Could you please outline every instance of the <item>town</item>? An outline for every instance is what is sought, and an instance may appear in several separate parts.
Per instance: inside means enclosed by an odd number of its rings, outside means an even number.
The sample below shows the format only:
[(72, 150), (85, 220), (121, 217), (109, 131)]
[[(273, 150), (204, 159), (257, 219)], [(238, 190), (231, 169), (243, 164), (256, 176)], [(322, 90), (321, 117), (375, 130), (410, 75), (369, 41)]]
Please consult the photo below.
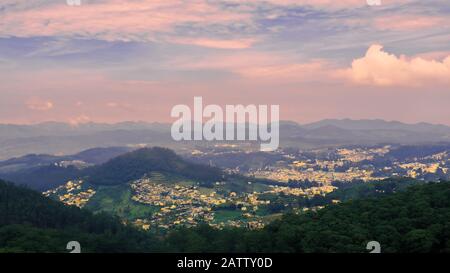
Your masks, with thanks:
[[(422, 156), (410, 156), (410, 151), (391, 146), (331, 148), (305, 151), (288, 149), (254, 154), (248, 151), (239, 150), (239, 145), (191, 151), (189, 160), (216, 165), (222, 165), (225, 172), (229, 174), (240, 174), (251, 179), (260, 179), (277, 182), (267, 184), (248, 181), (240, 190), (234, 190), (229, 181), (216, 181), (209, 187), (192, 180), (180, 178), (175, 179), (160, 173), (151, 173), (135, 181), (131, 181), (116, 191), (125, 190), (131, 196), (125, 202), (149, 208), (150, 213), (128, 216), (123, 222), (136, 225), (145, 230), (167, 230), (179, 226), (189, 227), (206, 224), (219, 229), (227, 227), (246, 227), (252, 229), (261, 228), (287, 211), (298, 213), (305, 211), (322, 209), (322, 206), (314, 204), (307, 206), (300, 200), (309, 200), (319, 196), (325, 196), (337, 189), (340, 183), (366, 182), (381, 180), (391, 177), (408, 177), (416, 179), (434, 181), (449, 178), (450, 154), (446, 151), (427, 152)], [(90, 204), (92, 198), (106, 189), (89, 184), (81, 180), (70, 181), (55, 189), (44, 192), (44, 195), (54, 198), (68, 205), (83, 207)], [(334, 204), (340, 200), (331, 200)]]

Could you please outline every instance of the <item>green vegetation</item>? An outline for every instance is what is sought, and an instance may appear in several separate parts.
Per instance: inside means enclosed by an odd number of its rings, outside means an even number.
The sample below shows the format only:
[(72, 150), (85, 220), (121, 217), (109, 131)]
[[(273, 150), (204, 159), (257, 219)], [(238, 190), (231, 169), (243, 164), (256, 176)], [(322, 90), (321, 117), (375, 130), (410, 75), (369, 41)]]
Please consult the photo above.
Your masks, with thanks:
[(122, 225), (119, 220), (104, 213), (94, 215), (87, 210), (66, 206), (61, 203), (45, 197), (37, 192), (5, 182), (0, 181), (0, 252), (66, 252), (66, 243), (75, 239), (81, 243), (83, 252), (134, 252), (145, 251), (150, 248), (155, 250), (159, 249), (152, 237), (145, 234), (133, 228)]
[[(365, 247), (368, 241), (375, 240), (381, 242), (382, 252), (450, 252), (450, 182), (432, 183), (411, 186), (403, 190), (364, 199), (350, 200), (337, 205), (329, 205), (319, 211), (300, 214), (287, 214), (260, 230), (251, 230), (236, 228), (217, 230), (205, 225), (194, 228), (179, 228), (162, 236), (144, 232), (122, 225), (118, 220), (103, 213), (95, 215), (86, 210), (66, 206), (45, 197), (36, 192), (0, 181), (0, 252), (65, 252), (65, 246), (68, 241), (79, 240), (84, 251), (101, 252), (366, 252)], [(221, 212), (221, 217), (234, 217), (233, 213)], [(122, 192), (115, 197), (120, 201), (126, 193)]]
[(152, 172), (150, 173), (145, 175), (153, 182), (159, 184), (168, 184), (186, 186), (193, 186), (197, 184), (194, 180), (188, 179), (179, 175), (177, 175), (173, 173)]
[(9, 181), (13, 181), (17, 184), (21, 184), (26, 185), (31, 188), (38, 190), (45, 190), (59, 186), (69, 180), (82, 176), (82, 171), (72, 166), (64, 167), (56, 166), (52, 164), (40, 167), (36, 167), (32, 168), (4, 174), (0, 174), (1, 179), (5, 179)]
[(169, 149), (157, 147), (146, 148), (131, 152), (117, 157), (100, 166), (94, 167), (88, 171), (89, 175), (87, 181), (93, 184), (102, 185), (114, 185), (126, 183), (141, 178), (145, 175), (156, 171), (166, 173), (170, 173), (192, 179), (203, 183), (210, 184), (216, 181), (223, 179), (223, 175), (220, 169), (188, 162), (184, 160)]
[(101, 186), (97, 187), (95, 195), (88, 202), (85, 207), (86, 208), (97, 213), (100, 212), (106, 212), (112, 215), (116, 215), (122, 219), (133, 220), (139, 218), (150, 218), (153, 213), (158, 211), (160, 209), (155, 207), (138, 203), (132, 200), (132, 191), (129, 184), (120, 184), (122, 185), (110, 186)]
[(299, 215), (289, 214), (275, 221), (262, 230), (248, 231), (240, 229), (214, 230), (206, 226), (199, 227), (195, 229), (184, 229), (171, 233), (167, 239), (167, 243), (174, 251), (203, 252), (364, 252), (366, 243), (375, 239), (381, 243), (383, 252), (450, 252), (450, 182), (444, 182), (413, 186), (402, 192), (378, 198), (364, 199), (346, 202), (338, 205), (331, 205), (317, 212), (311, 212)]
[(220, 209), (222, 210), (215, 210), (215, 217), (214, 221), (217, 223), (225, 222), (229, 220), (242, 220), (242, 212), (237, 210), (226, 210)]
[(406, 190), (408, 187), (425, 183), (424, 181), (417, 180), (410, 178), (402, 178), (392, 179), (393, 178), (380, 181), (367, 182), (355, 183), (338, 183), (338, 189), (328, 194), (327, 197), (328, 200), (336, 199), (342, 201), (366, 198), (371, 197), (380, 197), (386, 195), (392, 194), (397, 192)]

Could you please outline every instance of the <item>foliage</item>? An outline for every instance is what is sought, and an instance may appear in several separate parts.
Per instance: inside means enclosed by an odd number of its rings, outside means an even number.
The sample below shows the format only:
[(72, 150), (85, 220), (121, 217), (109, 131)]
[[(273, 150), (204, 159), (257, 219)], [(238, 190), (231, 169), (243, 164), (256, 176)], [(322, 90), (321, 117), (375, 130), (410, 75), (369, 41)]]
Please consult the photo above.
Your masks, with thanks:
[(171, 233), (167, 240), (168, 247), (174, 251), (203, 252), (329, 252), (366, 252), (365, 247), (368, 241), (380, 241), (383, 252), (450, 252), (450, 182), (445, 182), (413, 186), (401, 192), (382, 197), (350, 201), (337, 205), (331, 205), (321, 210), (298, 215), (288, 214), (270, 224), (262, 230), (252, 231), (237, 229), (215, 230), (205, 226), (194, 229), (182, 229)]
[(9, 173), (2, 174), (0, 175), (1, 179), (4, 179), (9, 181), (13, 181), (17, 184), (26, 185), (31, 188), (38, 190), (45, 190), (59, 186), (63, 184), (69, 180), (74, 179), (82, 175), (82, 171), (73, 166), (65, 167), (61, 167), (53, 164), (44, 166), (27, 169)]
[(100, 186), (96, 189), (96, 193), (89, 201), (86, 205), (85, 208), (95, 212), (106, 212), (112, 215), (116, 215), (123, 219), (130, 220), (134, 220), (138, 218), (150, 218), (154, 212), (159, 211), (159, 208), (144, 204), (139, 203), (132, 200), (132, 191), (129, 184), (120, 184), (122, 185), (108, 186)]
[(0, 181), (0, 252), (65, 252), (66, 243), (73, 240), (78, 241), (87, 248), (83, 251), (102, 252), (127, 252), (144, 251), (150, 246), (154, 249), (158, 249), (153, 238), (133, 228), (125, 226), (117, 219), (103, 213), (93, 215), (90, 211), (68, 206), (45, 197), (39, 193), (19, 186)]
[(86, 252), (301, 252), (365, 252), (366, 242), (374, 240), (381, 243), (382, 252), (450, 252), (450, 182), (430, 183), (411, 186), (403, 190), (364, 199), (351, 200), (335, 205), (329, 205), (322, 209), (301, 214), (287, 214), (260, 230), (251, 230), (240, 228), (228, 228), (219, 230), (203, 225), (193, 228), (181, 228), (174, 230), (163, 236), (137, 230), (131, 227), (123, 225), (115, 218), (103, 213), (94, 215), (87, 210), (69, 207), (44, 197), (36, 192), (0, 181), (0, 252), (58, 252), (65, 251), (65, 244), (72, 240), (78, 240)]
[(392, 194), (406, 189), (411, 186), (426, 183), (423, 181), (421, 181), (410, 178), (391, 178), (380, 181), (364, 182), (358, 183), (360, 182), (350, 183), (346, 182), (340, 183), (335, 183), (333, 184), (339, 188), (327, 195), (327, 199), (331, 200), (335, 199), (343, 201), (366, 198), (371, 197), (380, 197), (386, 195)]
[(88, 182), (100, 185), (114, 185), (126, 183), (141, 178), (145, 175), (155, 171), (172, 173), (203, 182), (208, 182), (210, 183), (221, 180), (223, 176), (220, 169), (188, 162), (184, 160), (169, 149), (157, 147), (145, 148), (122, 155), (111, 160), (102, 165), (92, 168), (89, 173)]

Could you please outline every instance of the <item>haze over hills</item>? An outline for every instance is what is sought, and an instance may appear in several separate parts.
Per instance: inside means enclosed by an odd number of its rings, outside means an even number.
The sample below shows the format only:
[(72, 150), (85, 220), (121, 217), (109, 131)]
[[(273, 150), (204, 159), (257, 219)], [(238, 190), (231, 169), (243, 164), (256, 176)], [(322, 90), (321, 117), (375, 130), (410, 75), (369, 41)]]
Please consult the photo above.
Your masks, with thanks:
[(448, 126), (437, 124), (423, 123), (409, 124), (396, 121), (387, 121), (379, 119), (351, 120), (353, 119), (326, 119), (320, 121), (304, 125), (303, 127), (309, 129), (314, 129), (329, 125), (332, 125), (343, 129), (350, 130), (401, 130), (417, 132), (427, 132), (432, 131), (437, 132), (450, 133), (450, 127)]
[(132, 148), (126, 147), (110, 147), (106, 148), (94, 148), (82, 151), (82, 152), (72, 155), (59, 156), (46, 154), (29, 154), (25, 156), (13, 158), (0, 162), (0, 173), (4, 173), (39, 167), (67, 161), (82, 161), (87, 164), (101, 164), (115, 157), (132, 150)]
[[(174, 142), (170, 135), (171, 124), (136, 122), (126, 122), (114, 124), (88, 123), (75, 126), (64, 123), (47, 122), (35, 125), (0, 125), (0, 160), (30, 154), (43, 154), (64, 155), (77, 153), (83, 150), (98, 147), (122, 146), (137, 147), (141, 145), (158, 146), (163, 146), (175, 149), (183, 147), (191, 148), (196, 145), (204, 145), (208, 143), (202, 141), (188, 142)], [(280, 146), (285, 147), (311, 148), (354, 144), (365, 145), (374, 145), (382, 143), (411, 144), (450, 142), (450, 127), (443, 125), (437, 125), (425, 123), (409, 124), (394, 121), (372, 120), (329, 119), (309, 124), (302, 125), (289, 121), (280, 121)]]
[(95, 148), (83, 151), (73, 155), (59, 156), (40, 154), (41, 155), (32, 154), (21, 157), (14, 158), (0, 162), (0, 177), (14, 182), (18, 184), (24, 184), (31, 188), (39, 190), (44, 190), (58, 186), (68, 180), (82, 176), (84, 173), (83, 169), (96, 165), (102, 164), (113, 158), (132, 150), (131, 148), (125, 147), (110, 147), (108, 148)]
[(188, 179), (192, 179), (206, 184), (221, 180), (225, 174), (218, 168), (187, 161), (169, 149), (157, 147), (139, 149), (134, 151), (122, 147), (100, 148), (87, 150), (75, 155), (62, 157), (47, 155), (31, 155), (0, 162), (0, 178), (22, 184), (37, 190), (45, 190), (59, 186), (72, 179), (84, 178), (90, 183), (98, 185), (118, 185), (139, 179), (153, 172), (161, 172)]

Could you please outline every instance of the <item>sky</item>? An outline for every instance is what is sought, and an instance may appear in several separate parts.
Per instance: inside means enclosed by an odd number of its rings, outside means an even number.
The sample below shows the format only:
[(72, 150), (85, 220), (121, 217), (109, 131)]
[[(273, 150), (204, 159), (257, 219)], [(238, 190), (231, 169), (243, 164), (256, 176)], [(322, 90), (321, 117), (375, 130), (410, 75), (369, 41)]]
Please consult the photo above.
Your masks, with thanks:
[(153, 121), (171, 122), (170, 110), (177, 104), (193, 105), (193, 96), (202, 96), (205, 104), (280, 105), (280, 119), (306, 123), (328, 118), (375, 119), (396, 120), (409, 123), (426, 122), (450, 125), (450, 0), (382, 0), (379, 6), (368, 5), (367, 0), (130, 0), (81, 0), (81, 6), (68, 5), (65, 0), (0, 0), (0, 123), (28, 124), (49, 121), (69, 122), (75, 125), (87, 122)]

